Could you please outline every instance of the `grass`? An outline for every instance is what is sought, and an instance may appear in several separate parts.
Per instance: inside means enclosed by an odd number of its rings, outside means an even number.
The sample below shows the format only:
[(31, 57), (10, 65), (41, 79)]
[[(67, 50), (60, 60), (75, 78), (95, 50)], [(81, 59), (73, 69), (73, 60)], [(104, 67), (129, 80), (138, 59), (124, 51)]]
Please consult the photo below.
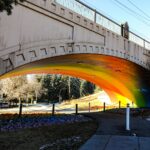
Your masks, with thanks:
[[(49, 150), (47, 149), (56, 150), (76, 150), (96, 131), (98, 124), (93, 120), (86, 122), (80, 122), (68, 124), (55, 125), (49, 126), (44, 126), (37, 128), (24, 129), (13, 132), (0, 132), (0, 149), (3, 150), (39, 150), (41, 146), (45, 145), (46, 144), (50, 144), (55, 143), (50, 148), (46, 148), (43, 150)], [(74, 142), (68, 140), (71, 137), (77, 137), (81, 140), (72, 141)], [(70, 142), (58, 142), (62, 140), (62, 139), (64, 140), (65, 139), (67, 140)]]
[(89, 108), (89, 102), (91, 106), (91, 110), (98, 110), (99, 108), (99, 106), (103, 106), (103, 104), (98, 98), (99, 95), (102, 94), (103, 94), (103, 92), (99, 92), (88, 96), (83, 97), (77, 100), (78, 99), (69, 100), (71, 101), (66, 101), (62, 102), (62, 103), (59, 107), (64, 109), (67, 108), (74, 108), (76, 103), (77, 104), (78, 104), (79, 111), (80, 110), (88, 110)]

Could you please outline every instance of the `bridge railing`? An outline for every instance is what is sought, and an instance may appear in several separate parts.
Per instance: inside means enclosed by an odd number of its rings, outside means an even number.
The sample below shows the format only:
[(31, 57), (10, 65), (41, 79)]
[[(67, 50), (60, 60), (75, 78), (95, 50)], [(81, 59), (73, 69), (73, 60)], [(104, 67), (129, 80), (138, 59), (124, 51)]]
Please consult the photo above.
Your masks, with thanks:
[(150, 42), (146, 41), (144, 43), (144, 47), (149, 50), (150, 50)]
[(115, 22), (114, 22), (110, 19), (106, 17), (100, 13), (99, 12), (95, 12), (96, 14), (95, 13), (96, 18), (95, 21), (96, 23), (101, 25), (106, 28), (120, 35), (121, 35), (121, 26)]
[[(53, 0), (56, 2), (62, 5), (67, 8), (68, 8), (81, 15), (93, 21), (98, 24), (99, 24), (108, 29), (118, 34), (119, 35), (121, 35), (121, 25), (109, 18), (97, 11), (91, 7), (87, 5), (79, 0)], [(146, 49), (150, 50), (150, 42), (146, 40), (138, 35), (130, 31), (129, 32), (129, 40), (130, 40), (135, 43), (145, 48)]]
[(144, 47), (145, 43), (144, 44), (145, 40), (144, 39), (134, 33), (130, 31), (129, 34), (129, 40), (136, 43), (141, 46)]

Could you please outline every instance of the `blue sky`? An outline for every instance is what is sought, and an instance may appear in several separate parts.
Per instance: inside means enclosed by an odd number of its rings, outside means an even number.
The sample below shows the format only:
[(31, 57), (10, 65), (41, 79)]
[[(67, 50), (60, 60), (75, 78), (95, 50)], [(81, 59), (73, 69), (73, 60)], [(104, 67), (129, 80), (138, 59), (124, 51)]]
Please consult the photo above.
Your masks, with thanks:
[(108, 17), (112, 19), (121, 24), (127, 21), (130, 27), (130, 30), (150, 41), (150, 0), (129, 0), (133, 3), (139, 8), (143, 10), (148, 16), (144, 16), (144, 14), (137, 9), (127, 0), (116, 0), (122, 3), (134, 11), (135, 11), (141, 15), (141, 16), (137, 18), (134, 15), (137, 13), (132, 13), (127, 10), (121, 6), (114, 0), (80, 0), (94, 8)]

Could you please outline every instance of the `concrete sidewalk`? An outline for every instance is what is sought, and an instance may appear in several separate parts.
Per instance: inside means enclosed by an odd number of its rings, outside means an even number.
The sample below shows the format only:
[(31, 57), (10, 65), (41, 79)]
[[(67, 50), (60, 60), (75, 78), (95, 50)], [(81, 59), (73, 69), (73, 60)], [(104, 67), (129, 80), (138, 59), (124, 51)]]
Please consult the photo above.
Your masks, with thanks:
[(142, 137), (130, 136), (126, 136), (110, 135), (96, 135), (96, 134), (90, 138), (79, 150), (150, 150), (150, 138), (148, 137)]

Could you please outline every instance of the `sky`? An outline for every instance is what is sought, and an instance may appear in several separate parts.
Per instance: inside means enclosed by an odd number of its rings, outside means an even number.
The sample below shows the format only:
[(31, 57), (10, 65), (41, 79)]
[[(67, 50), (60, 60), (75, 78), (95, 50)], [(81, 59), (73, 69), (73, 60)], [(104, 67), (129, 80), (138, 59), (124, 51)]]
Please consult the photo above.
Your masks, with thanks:
[[(150, 41), (150, 0), (80, 0), (93, 8), (97, 10), (101, 13), (110, 18), (114, 20), (120, 24), (125, 22), (127, 21), (129, 25), (130, 29), (130, 30), (144, 38), (149, 41)], [(136, 12), (132, 12), (120, 5), (118, 2), (123, 3), (121, 4), (125, 5), (130, 9)], [(136, 7), (133, 6), (130, 2), (137, 6)], [(137, 7), (140, 9), (135, 8)], [(141, 9), (142, 11), (138, 10)], [(138, 13), (139, 15), (136, 14)]]

